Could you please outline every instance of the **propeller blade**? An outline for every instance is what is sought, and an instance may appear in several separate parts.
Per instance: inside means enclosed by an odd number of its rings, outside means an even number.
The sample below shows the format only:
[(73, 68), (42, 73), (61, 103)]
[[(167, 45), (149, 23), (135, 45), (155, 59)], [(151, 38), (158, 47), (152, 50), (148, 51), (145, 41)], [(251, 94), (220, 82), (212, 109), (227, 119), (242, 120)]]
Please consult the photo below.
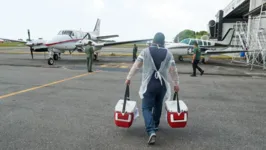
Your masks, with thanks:
[(87, 35), (88, 37), (89, 33), (86, 33), (84, 37), (82, 39), (83, 41), (86, 37)]
[[(28, 30), (28, 41), (31, 41), (30, 34), (30, 30), (28, 28), (27, 32)], [(33, 50), (32, 46), (30, 46), (30, 50), (32, 59), (33, 59)]]
[(30, 49), (32, 58), (33, 60), (33, 48), (31, 46)]
[(30, 36), (30, 30), (28, 28), (28, 40), (31, 41)]

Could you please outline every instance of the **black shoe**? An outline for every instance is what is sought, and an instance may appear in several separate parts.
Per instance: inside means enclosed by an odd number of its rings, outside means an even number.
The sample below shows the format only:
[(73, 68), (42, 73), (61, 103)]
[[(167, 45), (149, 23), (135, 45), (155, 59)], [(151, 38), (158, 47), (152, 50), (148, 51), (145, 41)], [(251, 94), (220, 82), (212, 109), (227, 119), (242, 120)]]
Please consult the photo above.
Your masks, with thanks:
[(201, 77), (204, 73), (204, 72), (203, 70), (201, 73)]
[(92, 71), (87, 71), (90, 72), (94, 72)]
[(192, 77), (196, 77), (196, 75), (192, 75), (194, 74), (190, 75)]

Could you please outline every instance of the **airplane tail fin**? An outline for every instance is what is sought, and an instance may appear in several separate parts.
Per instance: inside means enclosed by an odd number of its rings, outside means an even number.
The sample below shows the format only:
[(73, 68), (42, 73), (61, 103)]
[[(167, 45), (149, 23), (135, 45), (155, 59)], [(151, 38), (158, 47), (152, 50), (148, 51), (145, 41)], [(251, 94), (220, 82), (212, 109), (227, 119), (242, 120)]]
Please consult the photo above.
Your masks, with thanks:
[(229, 28), (227, 32), (222, 39), (221, 43), (225, 45), (230, 45), (232, 41), (234, 34), (235, 30), (234, 32), (234, 28), (230, 28), (230, 30)]
[(100, 34), (100, 21), (102, 20), (99, 19), (98, 18), (94, 28), (93, 33), (97, 36), (101, 35)]

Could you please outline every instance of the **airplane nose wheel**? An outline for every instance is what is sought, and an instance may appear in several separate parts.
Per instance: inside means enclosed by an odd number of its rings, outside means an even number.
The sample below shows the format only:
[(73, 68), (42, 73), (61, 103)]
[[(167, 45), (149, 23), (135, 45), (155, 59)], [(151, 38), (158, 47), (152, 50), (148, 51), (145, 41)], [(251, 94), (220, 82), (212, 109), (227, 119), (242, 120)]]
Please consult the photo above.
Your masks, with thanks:
[(49, 58), (48, 60), (48, 64), (51, 65), (55, 64), (54, 63), (54, 62), (53, 58)]
[(181, 56), (180, 55), (178, 59), (180, 60), (178, 61), (183, 61), (183, 57)]

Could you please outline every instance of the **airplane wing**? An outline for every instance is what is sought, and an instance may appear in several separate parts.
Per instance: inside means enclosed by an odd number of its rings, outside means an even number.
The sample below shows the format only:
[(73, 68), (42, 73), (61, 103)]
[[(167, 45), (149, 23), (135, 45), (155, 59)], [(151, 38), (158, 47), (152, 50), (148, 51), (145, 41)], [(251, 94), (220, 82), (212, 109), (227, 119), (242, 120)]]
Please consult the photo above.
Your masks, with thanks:
[(204, 51), (206, 52), (202, 54), (204, 55), (208, 55), (209, 53), (209, 55), (213, 54), (217, 54), (230, 53), (236, 53), (245, 52), (249, 52), (245, 50), (240, 50), (238, 51)]
[(104, 36), (97, 36), (97, 38), (98, 40), (111, 38), (115, 37), (119, 37), (119, 35), (108, 35)]
[(0, 38), (1, 39), (6, 41), (17, 42), (24, 43), (28, 43), (26, 41), (16, 40), (8, 39), (4, 38)]
[[(141, 39), (143, 40), (139, 40), (125, 41), (115, 42), (101, 43), (99, 46), (105, 47), (110, 46), (119, 45), (132, 43), (143, 42), (153, 40), (151, 39)], [(98, 46), (97, 44), (96, 46)]]

